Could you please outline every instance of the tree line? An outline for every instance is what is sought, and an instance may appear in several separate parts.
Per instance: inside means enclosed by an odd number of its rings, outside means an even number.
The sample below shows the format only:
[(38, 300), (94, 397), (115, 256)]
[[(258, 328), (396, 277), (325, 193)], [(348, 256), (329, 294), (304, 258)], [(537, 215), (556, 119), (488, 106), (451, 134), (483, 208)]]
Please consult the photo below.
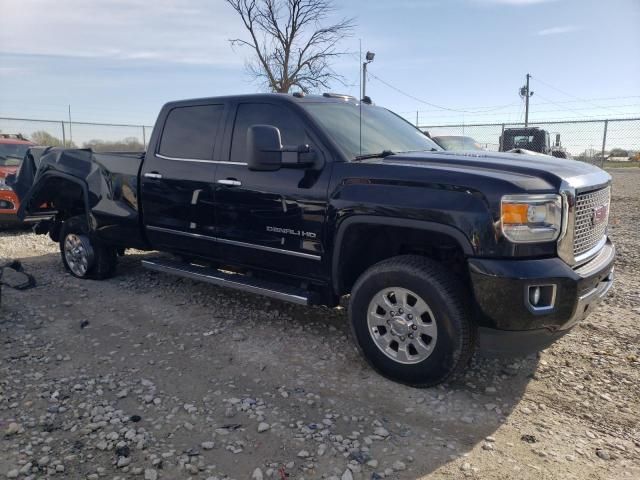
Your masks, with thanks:
[(145, 150), (145, 145), (135, 137), (126, 137), (120, 140), (110, 140), (93, 139), (82, 143), (80, 147), (74, 142), (69, 140), (65, 142), (61, 139), (56, 137), (48, 132), (42, 130), (31, 133), (30, 140), (39, 145), (48, 146), (72, 148), (90, 148), (94, 151), (99, 152), (103, 152), (107, 151), (114, 152), (139, 152)]

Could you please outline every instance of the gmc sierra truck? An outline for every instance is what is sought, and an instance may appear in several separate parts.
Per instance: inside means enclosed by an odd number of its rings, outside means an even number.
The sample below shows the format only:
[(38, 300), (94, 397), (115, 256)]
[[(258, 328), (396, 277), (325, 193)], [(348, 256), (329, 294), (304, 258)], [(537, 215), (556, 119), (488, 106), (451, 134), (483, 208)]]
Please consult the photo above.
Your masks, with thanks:
[(320, 96), (261, 94), (169, 102), (162, 108), (145, 155), (97, 153), (87, 149), (32, 149), (12, 184), (22, 201), (19, 215), (34, 215), (43, 202), (54, 206), (57, 215), (36, 228), (60, 244), (62, 261), (69, 272), (78, 278), (103, 279), (115, 273), (117, 259), (128, 247), (161, 252), (141, 260), (146, 268), (306, 305), (338, 306), (341, 297), (349, 295), (349, 317), (355, 343), (369, 363), (380, 373), (399, 382), (421, 387), (438, 384), (463, 371), (477, 346), (488, 351), (530, 352), (546, 347), (583, 319), (608, 291), (613, 281), (614, 248), (607, 235), (611, 177), (590, 164), (539, 155), (444, 151), (419, 130), (389, 110), (342, 95), (326, 94)]

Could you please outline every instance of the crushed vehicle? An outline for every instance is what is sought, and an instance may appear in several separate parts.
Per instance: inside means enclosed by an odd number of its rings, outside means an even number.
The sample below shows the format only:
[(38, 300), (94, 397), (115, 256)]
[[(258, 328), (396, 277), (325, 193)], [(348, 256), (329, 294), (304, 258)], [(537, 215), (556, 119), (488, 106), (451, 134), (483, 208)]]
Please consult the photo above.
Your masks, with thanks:
[(17, 197), (13, 190), (6, 183), (6, 176), (16, 173), (29, 147), (36, 145), (29, 141), (21, 135), (17, 134), (12, 134), (0, 133), (0, 225), (13, 224), (18, 223), (17, 213), (19, 206), (19, 202)]
[(615, 249), (607, 235), (611, 182), (609, 174), (589, 164), (543, 156), (489, 152), (447, 152), (412, 125), (389, 110), (344, 95), (326, 94), (321, 96), (258, 94), (170, 102), (162, 108), (145, 155), (97, 153), (87, 149), (34, 149), (27, 164), (12, 181), (22, 200), (19, 216), (34, 215), (45, 201), (56, 209), (56, 215), (36, 228), (60, 244), (62, 263), (73, 276), (100, 280), (115, 274), (118, 256), (130, 248), (162, 252), (144, 257), (141, 264), (150, 269), (306, 305), (336, 306), (348, 294), (350, 323), (356, 345), (375, 370), (396, 381), (423, 387), (441, 383), (464, 371), (476, 347), (488, 352), (530, 352), (546, 347), (586, 317), (612, 286)]

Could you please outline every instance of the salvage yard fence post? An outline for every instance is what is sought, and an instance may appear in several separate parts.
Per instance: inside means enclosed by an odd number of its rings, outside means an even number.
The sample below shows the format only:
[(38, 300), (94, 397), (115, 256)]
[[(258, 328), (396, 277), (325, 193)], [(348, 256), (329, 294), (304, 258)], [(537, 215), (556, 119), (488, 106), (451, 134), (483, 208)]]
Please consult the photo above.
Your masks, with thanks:
[(608, 125), (608, 120), (605, 120), (604, 123), (603, 139), (602, 144), (602, 153), (601, 151), (602, 166), (604, 166), (605, 158), (605, 152), (607, 135)]

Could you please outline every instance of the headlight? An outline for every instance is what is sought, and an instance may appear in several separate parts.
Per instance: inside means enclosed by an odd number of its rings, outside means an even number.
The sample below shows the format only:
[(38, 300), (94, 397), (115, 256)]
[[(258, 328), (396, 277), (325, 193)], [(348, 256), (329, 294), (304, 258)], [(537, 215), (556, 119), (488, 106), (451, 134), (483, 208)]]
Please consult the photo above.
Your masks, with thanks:
[(5, 180), (4, 178), (0, 178), (0, 190), (11, 190), (11, 186), (10, 188), (7, 184), (6, 186)]
[(501, 218), (502, 232), (509, 241), (516, 243), (525, 243), (544, 242), (556, 240), (560, 232), (562, 219), (562, 201), (560, 195), (550, 194), (540, 194), (526, 195), (504, 195), (501, 200)]

